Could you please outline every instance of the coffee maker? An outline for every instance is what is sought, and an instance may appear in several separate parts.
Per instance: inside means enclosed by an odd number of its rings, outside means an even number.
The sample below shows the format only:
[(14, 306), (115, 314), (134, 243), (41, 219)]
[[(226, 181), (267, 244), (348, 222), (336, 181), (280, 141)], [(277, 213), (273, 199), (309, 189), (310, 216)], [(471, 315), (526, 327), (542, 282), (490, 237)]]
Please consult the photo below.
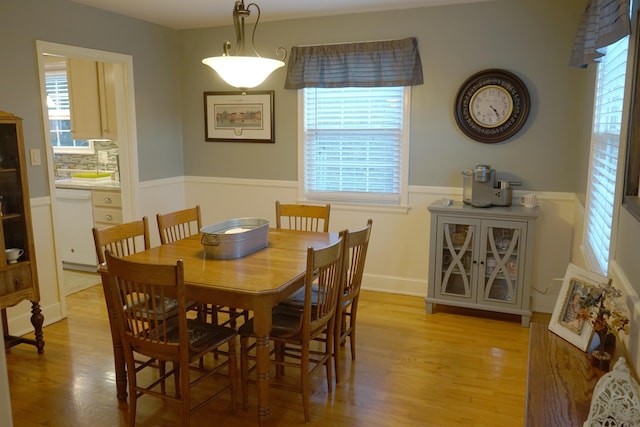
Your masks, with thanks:
[(500, 181), (496, 186), (496, 171), (492, 169), (489, 165), (478, 165), (472, 170), (462, 171), (463, 181), (463, 203), (476, 207), (505, 206), (510, 206), (512, 202), (512, 190), (509, 181)]

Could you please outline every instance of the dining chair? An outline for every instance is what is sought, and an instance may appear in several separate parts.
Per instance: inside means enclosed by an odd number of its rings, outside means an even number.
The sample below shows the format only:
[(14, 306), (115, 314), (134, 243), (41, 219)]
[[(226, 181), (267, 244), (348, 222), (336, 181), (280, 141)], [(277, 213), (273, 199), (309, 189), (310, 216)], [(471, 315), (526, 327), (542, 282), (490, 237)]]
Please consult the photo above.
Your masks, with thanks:
[(338, 301), (336, 313), (336, 327), (334, 345), (334, 356), (336, 384), (340, 379), (340, 359), (337, 353), (339, 347), (344, 345), (348, 336), (350, 344), (351, 359), (355, 361), (356, 353), (356, 320), (359, 296), (372, 226), (372, 219), (368, 219), (366, 226), (358, 230), (348, 231), (345, 238), (345, 251), (342, 289)]
[[(274, 342), (275, 351), (271, 352), (270, 362), (275, 366), (277, 378), (284, 367), (295, 367), (300, 370), (300, 384), (282, 381), (271, 381), (269, 386), (301, 392), (305, 422), (310, 422), (309, 398), (310, 394), (310, 377), (320, 366), (325, 366), (328, 391), (332, 393), (332, 367), (331, 358), (333, 353), (335, 318), (336, 306), (341, 289), (344, 249), (344, 232), (341, 232), (338, 241), (324, 248), (308, 248), (306, 268), (304, 279), (305, 296), (303, 309), (299, 311), (274, 308), (272, 312), (272, 328), (269, 335), (269, 340)], [(244, 408), (248, 407), (248, 384), (255, 381), (249, 377), (255, 369), (255, 365), (249, 366), (250, 360), (255, 360), (255, 354), (250, 353), (256, 348), (253, 318), (239, 328), (241, 348), (241, 384)], [(311, 347), (311, 341), (322, 335), (326, 336), (323, 348)], [(317, 288), (317, 303), (312, 305), (312, 286)], [(249, 345), (249, 338), (255, 340)]]
[[(359, 296), (372, 226), (372, 219), (368, 219), (366, 227), (353, 231), (345, 230), (345, 251), (343, 272), (342, 289), (339, 298), (336, 311), (336, 324), (334, 338), (334, 360), (336, 384), (340, 379), (340, 359), (337, 354), (338, 348), (344, 345), (349, 337), (351, 357), (355, 361), (356, 349), (356, 320)], [(300, 289), (277, 306), (281, 310), (302, 310), (305, 296), (304, 289)], [(312, 292), (312, 304), (316, 304), (318, 291), (314, 286)], [(327, 338), (319, 337), (320, 341)]]
[[(113, 255), (124, 257), (150, 248), (150, 240), (148, 219), (145, 215), (142, 219), (103, 228), (92, 228), (96, 253), (99, 263), (103, 265), (106, 261), (105, 253), (108, 251)], [(112, 299), (108, 298), (111, 277), (102, 274), (102, 280), (103, 290), (108, 311), (114, 349), (114, 358), (117, 365), (125, 363), (121, 359), (120, 343), (115, 317), (117, 306), (112, 305)], [(177, 316), (177, 301), (168, 299), (157, 302), (157, 307), (162, 307), (166, 316)], [(137, 365), (140, 369), (156, 361), (150, 360), (136, 360)], [(164, 373), (164, 363), (158, 362), (160, 371)], [(126, 395), (117, 397), (124, 400)]]
[(329, 203), (323, 206), (299, 204), (282, 204), (278, 201), (275, 202), (276, 210), (276, 229), (286, 228), (294, 230), (313, 231), (318, 231), (329, 232), (330, 207)]
[[(116, 309), (115, 318), (123, 346), (126, 365), (129, 396), (129, 410), (128, 425), (135, 426), (137, 401), (144, 393), (181, 405), (181, 425), (188, 426), (191, 414), (226, 392), (230, 392), (231, 410), (235, 411), (236, 402), (235, 396), (237, 368), (235, 340), (238, 333), (233, 329), (188, 318), (185, 300), (184, 267), (182, 259), (171, 265), (141, 263), (114, 256), (107, 250), (105, 254), (108, 273), (112, 278), (108, 296)], [(134, 359), (136, 354), (167, 363), (171, 362), (172, 370), (150, 375), (144, 375)], [(178, 316), (168, 316), (166, 310), (158, 308), (157, 301), (176, 300)], [(225, 359), (208, 358), (203, 367), (197, 367), (192, 363), (214, 352), (225, 355)], [(174, 376), (176, 386), (172, 394), (170, 389), (164, 387), (165, 379)], [(221, 386), (218, 381), (207, 381), (204, 388), (203, 380), (223, 375), (227, 378)], [(191, 389), (200, 384), (197, 401), (192, 402)], [(145, 370), (155, 368), (152, 364), (144, 366)], [(202, 392), (207, 393), (206, 397), (202, 397)]]
[[(199, 233), (202, 227), (201, 210), (199, 204), (193, 207), (164, 214), (157, 213), (156, 218), (161, 244), (166, 244), (192, 236)], [(243, 317), (246, 321), (249, 315), (247, 310), (239, 311), (233, 307), (226, 307), (213, 304), (212, 305), (202, 304), (199, 307), (199, 315), (204, 318), (211, 314), (213, 324), (229, 324), (231, 327), (235, 328), (237, 319)], [(227, 314), (228, 318), (220, 323), (219, 313)]]

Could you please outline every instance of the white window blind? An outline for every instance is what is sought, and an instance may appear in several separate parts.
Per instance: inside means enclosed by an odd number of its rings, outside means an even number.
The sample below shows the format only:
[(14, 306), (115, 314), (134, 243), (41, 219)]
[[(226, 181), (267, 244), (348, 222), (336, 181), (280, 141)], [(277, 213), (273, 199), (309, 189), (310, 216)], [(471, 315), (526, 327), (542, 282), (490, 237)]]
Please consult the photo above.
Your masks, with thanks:
[(603, 274), (607, 274), (616, 181), (619, 145), (620, 141), (629, 36), (627, 36), (606, 48), (606, 53), (598, 66), (591, 151), (590, 178), (587, 199), (585, 245), (587, 253), (595, 267), (599, 267)]
[(403, 87), (386, 87), (358, 88), (349, 87), (345, 88), (303, 88), (304, 121), (303, 174), (303, 187), (304, 197), (311, 200), (334, 200), (389, 204), (400, 204), (406, 185), (406, 171), (407, 118), (408, 114), (405, 110), (410, 89)]

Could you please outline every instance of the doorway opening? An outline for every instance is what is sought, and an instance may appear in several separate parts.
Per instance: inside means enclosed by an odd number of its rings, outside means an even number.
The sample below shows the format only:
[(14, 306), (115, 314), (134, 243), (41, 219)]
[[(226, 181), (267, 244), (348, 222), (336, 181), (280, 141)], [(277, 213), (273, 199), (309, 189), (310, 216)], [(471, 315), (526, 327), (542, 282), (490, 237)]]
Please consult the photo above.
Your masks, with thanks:
[[(96, 221), (95, 215), (100, 212), (91, 201), (106, 191), (117, 195), (117, 211), (107, 213), (114, 221), (125, 222), (133, 219), (135, 204), (133, 186), (138, 177), (132, 56), (41, 41), (36, 41), (38, 57), (43, 124), (54, 233), (59, 295), (65, 296), (86, 286), (99, 283), (99, 277), (95, 274), (97, 265), (91, 226), (104, 226), (104, 219)], [(95, 104), (99, 115), (99, 136), (91, 128), (91, 105), (81, 104), (74, 109), (68, 84), (70, 78), (83, 95), (94, 89), (109, 96), (99, 96)], [(62, 315), (66, 317), (66, 302), (61, 298)], [(94, 71), (93, 80), (85, 78), (92, 66)], [(106, 112), (111, 125), (105, 127)], [(93, 81), (102, 87), (92, 87)]]

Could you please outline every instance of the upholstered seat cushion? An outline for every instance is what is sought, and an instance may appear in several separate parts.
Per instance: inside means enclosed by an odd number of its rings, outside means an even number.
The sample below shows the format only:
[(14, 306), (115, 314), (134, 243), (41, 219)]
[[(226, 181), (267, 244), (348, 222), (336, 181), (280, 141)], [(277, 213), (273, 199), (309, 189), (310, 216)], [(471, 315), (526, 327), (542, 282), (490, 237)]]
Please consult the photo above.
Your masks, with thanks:
[[(277, 307), (272, 310), (272, 328), (270, 334), (273, 337), (292, 337), (298, 334), (301, 320), (301, 311), (291, 308), (284, 307), (280, 308)], [(238, 329), (238, 333), (242, 336), (254, 336), (254, 320), (252, 317)]]
[[(160, 297), (156, 297), (155, 303), (150, 305), (157, 309), (149, 308), (140, 309), (138, 317), (161, 319), (163, 317), (171, 317), (177, 315), (178, 311), (178, 305), (177, 300), (170, 298), (165, 298), (161, 301)], [(147, 296), (143, 296), (132, 299), (125, 307), (125, 309), (131, 309), (135, 310), (139, 307), (143, 307), (146, 302)], [(186, 304), (188, 310), (193, 309), (197, 306), (197, 302), (187, 301)]]
[[(192, 353), (197, 354), (213, 346), (218, 346), (231, 339), (237, 334), (234, 329), (210, 324), (194, 319), (187, 319), (187, 328), (190, 340), (189, 345)], [(166, 333), (167, 342), (179, 344), (179, 335), (178, 320), (174, 317), (168, 321), (166, 326), (157, 331), (160, 337), (165, 338), (163, 335)], [(152, 337), (156, 334), (156, 330), (150, 330), (147, 334)]]

